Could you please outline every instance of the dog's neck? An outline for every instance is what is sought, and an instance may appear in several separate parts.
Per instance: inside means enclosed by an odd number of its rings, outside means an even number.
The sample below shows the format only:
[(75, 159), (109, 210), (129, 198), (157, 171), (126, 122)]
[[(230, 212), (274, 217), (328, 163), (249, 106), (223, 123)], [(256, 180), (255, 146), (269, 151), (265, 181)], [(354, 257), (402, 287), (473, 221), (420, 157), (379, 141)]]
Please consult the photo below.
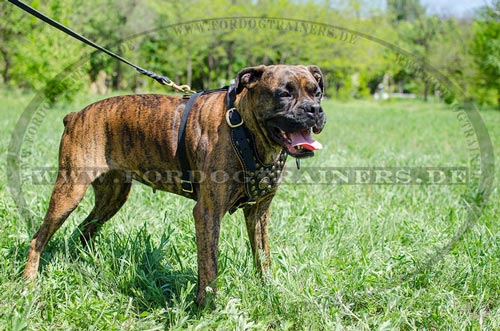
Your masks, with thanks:
[(226, 103), (227, 106), (233, 105), (233, 107), (238, 110), (245, 122), (247, 127), (253, 135), (256, 149), (256, 155), (262, 164), (271, 164), (279, 161), (283, 150), (283, 148), (276, 144), (269, 135), (266, 128), (262, 126), (257, 118), (255, 109), (249, 109), (243, 106), (248, 103), (241, 101), (248, 97), (247, 90), (245, 89), (237, 95), (233, 95), (234, 99), (233, 103)]

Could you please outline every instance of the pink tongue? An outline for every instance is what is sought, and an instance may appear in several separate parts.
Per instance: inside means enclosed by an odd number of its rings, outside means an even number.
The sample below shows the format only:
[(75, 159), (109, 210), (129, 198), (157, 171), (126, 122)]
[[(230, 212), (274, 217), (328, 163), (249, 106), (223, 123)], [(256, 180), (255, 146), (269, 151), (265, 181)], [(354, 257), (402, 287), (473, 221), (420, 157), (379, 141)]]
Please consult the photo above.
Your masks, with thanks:
[(305, 131), (292, 133), (288, 133), (288, 137), (289, 137), (291, 141), (291, 145), (294, 147), (301, 146), (310, 150), (318, 150), (323, 148), (322, 144), (314, 140), (311, 136), (310, 131), (306, 130)]

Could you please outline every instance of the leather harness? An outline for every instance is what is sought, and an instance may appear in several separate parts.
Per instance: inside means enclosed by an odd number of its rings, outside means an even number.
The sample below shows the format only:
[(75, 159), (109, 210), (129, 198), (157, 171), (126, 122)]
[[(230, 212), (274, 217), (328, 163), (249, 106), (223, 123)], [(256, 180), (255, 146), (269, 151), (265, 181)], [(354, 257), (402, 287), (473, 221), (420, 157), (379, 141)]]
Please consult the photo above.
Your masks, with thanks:
[(243, 170), (243, 180), (245, 187), (245, 196), (241, 198), (230, 208), (229, 212), (232, 213), (238, 209), (247, 205), (255, 204), (257, 200), (273, 192), (277, 186), (285, 165), (287, 155), (285, 151), (281, 150), (279, 157), (274, 163), (269, 164), (265, 164), (259, 159), (253, 134), (249, 131), (245, 124), (243, 119), (235, 107), (236, 93), (234, 85), (230, 85), (219, 89), (203, 91), (190, 96), (183, 112), (179, 129), (177, 155), (181, 168), (181, 188), (187, 197), (196, 200), (196, 194), (187, 153), (185, 141), (186, 128), (187, 120), (193, 105), (199, 96), (217, 92), (226, 91), (225, 103), (226, 105), (226, 121), (230, 129), (230, 136), (233, 149), (240, 163)]

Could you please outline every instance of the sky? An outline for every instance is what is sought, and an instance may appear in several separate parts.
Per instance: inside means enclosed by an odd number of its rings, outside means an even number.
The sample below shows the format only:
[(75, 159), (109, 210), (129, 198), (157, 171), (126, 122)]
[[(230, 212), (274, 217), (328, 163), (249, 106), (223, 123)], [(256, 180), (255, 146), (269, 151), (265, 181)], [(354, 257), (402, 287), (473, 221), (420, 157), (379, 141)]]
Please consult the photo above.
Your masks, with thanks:
[(428, 12), (432, 14), (445, 14), (448, 16), (456, 16), (460, 17), (469, 16), (473, 14), (474, 10), (491, 2), (491, 0), (420, 0), (421, 4), (422, 4), (428, 8)]
[[(429, 14), (434, 14), (440, 16), (469, 17), (473, 16), (475, 14), (475, 10), (483, 6), (492, 4), (494, 0), (419, 0), (422, 5), (426, 7)], [(365, 0), (363, 3), (368, 12), (372, 9), (382, 8), (386, 8), (387, 0)], [(346, 0), (330, 0), (329, 2), (335, 7), (339, 7), (346, 6), (347, 2)]]

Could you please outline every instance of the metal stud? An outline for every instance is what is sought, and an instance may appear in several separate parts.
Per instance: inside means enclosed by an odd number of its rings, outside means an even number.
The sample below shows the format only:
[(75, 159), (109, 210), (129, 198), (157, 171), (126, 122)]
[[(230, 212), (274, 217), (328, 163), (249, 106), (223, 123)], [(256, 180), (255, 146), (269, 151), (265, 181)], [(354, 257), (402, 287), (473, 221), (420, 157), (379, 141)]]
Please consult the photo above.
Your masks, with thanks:
[(264, 177), (259, 183), (259, 189), (263, 190), (267, 187), (269, 186), (270, 180), (268, 177)]

